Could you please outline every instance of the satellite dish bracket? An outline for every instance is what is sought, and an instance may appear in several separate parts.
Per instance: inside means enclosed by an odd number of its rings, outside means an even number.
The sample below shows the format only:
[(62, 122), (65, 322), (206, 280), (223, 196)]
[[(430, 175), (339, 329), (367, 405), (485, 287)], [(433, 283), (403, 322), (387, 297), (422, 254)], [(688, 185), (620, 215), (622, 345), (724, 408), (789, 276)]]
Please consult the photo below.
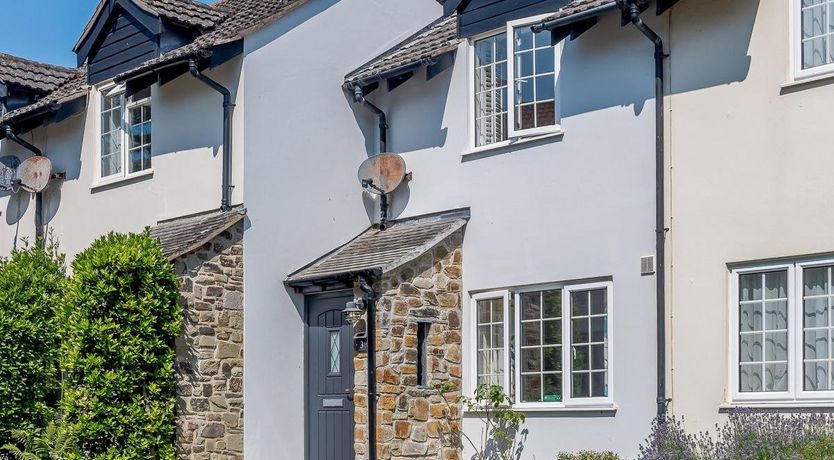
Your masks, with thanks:
[(388, 216), (388, 211), (389, 205), (387, 195), (384, 190), (373, 183), (373, 179), (364, 179), (361, 181), (363, 188), (372, 190), (372, 192), (380, 195), (380, 229), (384, 230), (386, 227)]

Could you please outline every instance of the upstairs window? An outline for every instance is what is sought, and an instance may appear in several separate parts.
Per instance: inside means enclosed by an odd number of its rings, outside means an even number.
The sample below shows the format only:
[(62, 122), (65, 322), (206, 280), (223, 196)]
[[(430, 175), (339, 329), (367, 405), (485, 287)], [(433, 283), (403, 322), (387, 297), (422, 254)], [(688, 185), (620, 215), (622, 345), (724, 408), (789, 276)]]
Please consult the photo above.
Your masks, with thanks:
[(795, 78), (813, 77), (825, 73), (834, 72), (834, 0), (792, 0), (794, 11), (794, 25), (793, 29)]
[(128, 177), (151, 169), (151, 152), (152, 128), (150, 90), (146, 90), (129, 98), (125, 97), (123, 87), (101, 92), (100, 129), (101, 142), (99, 154), (99, 180), (117, 179), (121, 177)]
[(546, 31), (533, 34), (530, 27), (535, 21), (528, 19), (509, 23), (506, 30), (474, 41), (474, 146), (478, 147), (499, 143), (510, 139), (559, 131), (558, 119), (556, 81), (558, 76), (558, 61), (560, 46), (552, 45), (550, 32)]

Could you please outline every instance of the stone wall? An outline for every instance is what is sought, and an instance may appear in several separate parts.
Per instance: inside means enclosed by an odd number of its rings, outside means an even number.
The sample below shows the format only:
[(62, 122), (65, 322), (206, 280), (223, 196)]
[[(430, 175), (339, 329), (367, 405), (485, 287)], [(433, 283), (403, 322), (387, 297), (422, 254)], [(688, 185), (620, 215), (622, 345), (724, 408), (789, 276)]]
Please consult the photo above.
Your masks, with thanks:
[(179, 457), (183, 459), (243, 459), (243, 225), (241, 221), (200, 248), (174, 260), (175, 268), (182, 281), (182, 304), (185, 311), (185, 333), (177, 342), (177, 379), (178, 383), (177, 420), (177, 440)]
[[(384, 276), (374, 287), (379, 294), (377, 312), (377, 430), (377, 454), (379, 459), (432, 459), (457, 460), (461, 457), (460, 444), (454, 435), (460, 428), (460, 409), (457, 403), (461, 387), (461, 278), (463, 230), (459, 230), (414, 261)], [(360, 353), (354, 358), (355, 376), (355, 459), (367, 459), (367, 353)], [(418, 326), (419, 322), (430, 323), (426, 339), (428, 380), (426, 386), (417, 386)]]

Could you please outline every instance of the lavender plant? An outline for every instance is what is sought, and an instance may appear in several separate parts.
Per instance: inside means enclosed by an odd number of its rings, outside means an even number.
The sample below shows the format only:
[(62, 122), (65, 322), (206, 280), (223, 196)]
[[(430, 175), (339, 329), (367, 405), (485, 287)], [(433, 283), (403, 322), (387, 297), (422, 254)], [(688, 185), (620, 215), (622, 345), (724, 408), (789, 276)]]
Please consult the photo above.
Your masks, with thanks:
[(707, 433), (693, 435), (685, 432), (682, 419), (672, 417), (654, 421), (650, 435), (640, 447), (640, 460), (814, 460), (834, 458), (834, 415), (820, 413), (787, 415), (776, 413), (744, 409), (731, 412), (725, 425), (717, 425), (714, 438)]

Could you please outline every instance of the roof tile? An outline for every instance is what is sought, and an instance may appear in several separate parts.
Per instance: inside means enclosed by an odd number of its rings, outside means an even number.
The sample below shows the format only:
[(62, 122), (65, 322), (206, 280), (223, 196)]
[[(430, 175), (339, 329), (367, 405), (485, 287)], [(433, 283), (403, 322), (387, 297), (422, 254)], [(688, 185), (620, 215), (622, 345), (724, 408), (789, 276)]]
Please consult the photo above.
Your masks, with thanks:
[(80, 72), (76, 69), (47, 64), (29, 60), (3, 53), (0, 53), (0, 82), (19, 85), (26, 88), (42, 92), (52, 91)]

